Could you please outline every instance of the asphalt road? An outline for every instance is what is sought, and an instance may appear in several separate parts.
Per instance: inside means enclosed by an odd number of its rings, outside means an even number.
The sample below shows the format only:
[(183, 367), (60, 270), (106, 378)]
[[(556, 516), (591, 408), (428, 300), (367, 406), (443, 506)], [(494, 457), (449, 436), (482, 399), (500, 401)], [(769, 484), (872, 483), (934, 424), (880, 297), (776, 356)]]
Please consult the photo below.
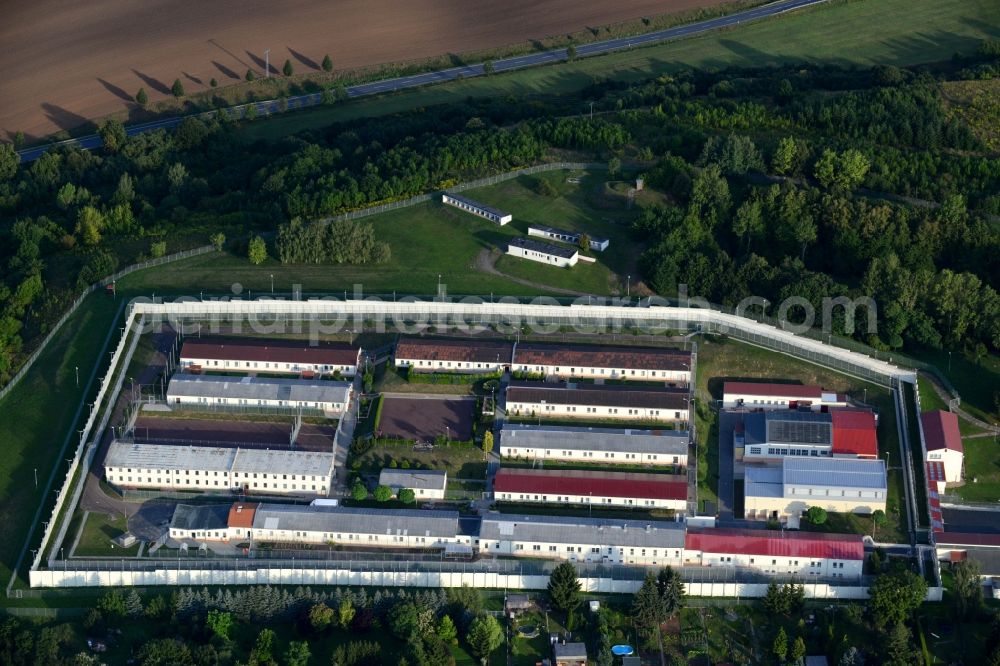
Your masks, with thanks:
[[(578, 57), (597, 55), (674, 40), (781, 14), (788, 11), (822, 3), (827, 0), (779, 0), (767, 5), (725, 16), (627, 38), (621, 38), (581, 45), (576, 48)], [(346, 90), (350, 98), (364, 97), (413, 88), (464, 78), (484, 76), (483, 64), (475, 64), (352, 86)], [(563, 48), (494, 61), (494, 72), (505, 72), (567, 60), (567, 50)], [(25, 149), (18, 151), (22, 162), (33, 162), (53, 146), (72, 145), (88, 150), (100, 147), (102, 142), (98, 135), (87, 136)], [(130, 136), (159, 129), (171, 129), (188, 116), (178, 116), (127, 126), (126, 131)], [(320, 105), (322, 101), (321, 92), (287, 98), (289, 110)], [(273, 100), (254, 103), (258, 117), (280, 112), (279, 101)], [(231, 114), (241, 119), (249, 105), (231, 107)], [(212, 111), (198, 116), (216, 113)]]

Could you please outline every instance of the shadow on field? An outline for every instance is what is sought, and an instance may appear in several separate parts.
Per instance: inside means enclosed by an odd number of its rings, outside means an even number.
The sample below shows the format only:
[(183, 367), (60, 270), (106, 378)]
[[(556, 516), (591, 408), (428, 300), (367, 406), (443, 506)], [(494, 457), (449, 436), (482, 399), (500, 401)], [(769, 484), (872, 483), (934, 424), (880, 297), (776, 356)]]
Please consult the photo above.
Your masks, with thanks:
[[(265, 68), (265, 62), (264, 58), (258, 56), (249, 51), (245, 51), (246, 54), (265, 76), (269, 73)], [(277, 75), (278, 71), (274, 66), (268, 63), (270, 73)]]
[(241, 78), (235, 71), (224, 65), (218, 62), (213, 60), (212, 63), (223, 75), (229, 78), (238, 80)]
[(294, 58), (307, 67), (317, 71), (321, 69), (319, 65), (314, 60), (303, 54), (298, 52), (290, 47), (286, 47)]
[(171, 91), (169, 87), (160, 81), (137, 70), (133, 69), (133, 73), (143, 81), (148, 86), (159, 93), (167, 95), (171, 94)]
[(97, 81), (106, 89), (113, 94), (123, 100), (131, 103), (133, 100), (132, 96), (123, 89), (101, 78), (97, 78)]
[(186, 72), (182, 72), (183, 76), (194, 83), (198, 85), (203, 85), (203, 80)]
[(57, 105), (47, 102), (40, 105), (48, 120), (63, 130), (71, 130), (85, 127), (90, 131), (96, 131), (96, 126), (93, 122), (82, 116)]

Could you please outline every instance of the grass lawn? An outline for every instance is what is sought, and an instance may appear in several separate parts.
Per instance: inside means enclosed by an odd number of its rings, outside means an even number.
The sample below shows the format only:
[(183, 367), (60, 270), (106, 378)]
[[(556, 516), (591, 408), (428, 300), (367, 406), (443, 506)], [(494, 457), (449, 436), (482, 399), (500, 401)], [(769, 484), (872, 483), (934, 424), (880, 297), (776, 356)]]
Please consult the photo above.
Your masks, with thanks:
[[(87, 516), (81, 536), (74, 555), (79, 557), (94, 556), (107, 556), (128, 557), (137, 556), (140, 546), (139, 542), (124, 550), (111, 542), (113, 539), (124, 533), (127, 529), (126, 519), (120, 515), (110, 520), (106, 514), (98, 512), (92, 512)], [(68, 539), (74, 538), (71, 531), (68, 535)]]
[(964, 462), (967, 480), (964, 485), (953, 489), (949, 488), (949, 492), (954, 492), (964, 499), (970, 501), (997, 502), (1000, 498), (1000, 449), (995, 438), (989, 437), (963, 439), (964, 453)]
[[(76, 410), (84, 396), (92, 397), (95, 392), (87, 392), (90, 377), (98, 362), (104, 363), (107, 358), (99, 353), (121, 302), (101, 292), (91, 296), (63, 328), (61, 333), (44, 351), (30, 372), (0, 403), (0, 442), (4, 443), (0, 467), (0, 522), (4, 527), (4, 537), (0, 542), (0, 579), (6, 584), (17, 557), (30, 532), (39, 528), (32, 545), (40, 538), (40, 525), (32, 525), (32, 519), (40, 501), (45, 498), (49, 507), (54, 500), (54, 492), (45, 497), (45, 485), (51, 472), (57, 474), (53, 488), (58, 488), (65, 474), (66, 463), (59, 454), (65, 437), (76, 427)], [(80, 386), (76, 385), (76, 366), (79, 366)], [(36, 469), (38, 478), (38, 487), (32, 481)], [(43, 513), (43, 519), (48, 519), (47, 508)]]
[[(997, 401), (997, 393), (1000, 386), (1000, 355), (989, 355), (977, 364), (958, 351), (949, 354), (946, 350), (932, 349), (921, 349), (912, 353), (916, 358), (934, 364), (951, 382), (960, 395), (962, 408), (979, 418), (989, 423), (1000, 423), (1000, 405)], [(922, 385), (921, 395), (923, 401), (925, 393)]]
[[(552, 655), (549, 639), (549, 634), (565, 631), (563, 627), (552, 614), (544, 615), (539, 612), (525, 612), (518, 615), (512, 622), (510, 648), (513, 666), (534, 666), (546, 659), (551, 659)], [(522, 627), (533, 627), (537, 635), (529, 638), (519, 634), (517, 629)]]
[(447, 470), (450, 479), (463, 479), (478, 480), (485, 479), (486, 465), (482, 449), (468, 446), (435, 446), (433, 451), (415, 451), (409, 446), (384, 445), (376, 446), (359, 458), (360, 464), (356, 471), (365, 474), (376, 474), (388, 466), (393, 459), (400, 465), (405, 461), (409, 462), (411, 469), (428, 469)]
[(824, 6), (679, 41), (549, 66), (481, 78), (468, 79), (415, 90), (290, 113), (253, 123), (242, 130), (247, 139), (277, 138), (351, 119), (403, 112), (477, 97), (554, 95), (583, 89), (595, 80), (610, 79), (626, 83), (689, 67), (761, 66), (793, 62), (805, 62), (867, 65), (880, 64), (904, 65), (949, 59), (956, 51), (973, 52), (980, 40), (998, 37), (995, 3), (990, 0), (865, 0), (849, 2), (833, 2)]
[(381, 377), (376, 371), (376, 384), (373, 389), (383, 393), (408, 393), (431, 394), (467, 395), (474, 394), (475, 384), (458, 384), (442, 383), (438, 384), (415, 382), (410, 382), (402, 376), (393, 368), (387, 367)]

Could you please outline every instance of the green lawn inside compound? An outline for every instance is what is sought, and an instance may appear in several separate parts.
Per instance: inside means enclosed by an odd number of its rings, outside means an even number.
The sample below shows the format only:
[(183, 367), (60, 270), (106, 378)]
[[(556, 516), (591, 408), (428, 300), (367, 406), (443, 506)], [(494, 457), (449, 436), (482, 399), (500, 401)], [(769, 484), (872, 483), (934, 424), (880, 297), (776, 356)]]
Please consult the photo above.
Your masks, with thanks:
[(990, 502), (1000, 501), (1000, 446), (994, 437), (963, 438), (964, 458), (964, 463), (966, 474), (966, 483), (959, 487), (949, 487), (949, 492), (954, 492), (967, 501)]
[(245, 126), (242, 131), (248, 140), (283, 137), (306, 130), (325, 127), (334, 122), (415, 110), (477, 97), (552, 95), (582, 90), (596, 80), (611, 79), (620, 82), (641, 80), (688, 67), (713, 68), (732, 66), (762, 67), (771, 64), (805, 62), (868, 66), (875, 64), (905, 65), (947, 60), (957, 51), (972, 52), (981, 40), (1000, 37), (995, 3), (989, 0), (834, 0), (826, 5), (673, 42), (563, 63), (486, 77), (467, 79), (414, 90), (289, 113)]
[[(99, 556), (109, 556), (128, 557), (137, 555), (140, 547), (139, 543), (124, 549), (114, 544), (112, 540), (127, 531), (127, 520), (122, 516), (117, 516), (110, 518), (106, 514), (99, 512), (89, 512), (86, 517), (74, 555), (78, 557)], [(75, 534), (69, 531), (67, 539), (73, 539)]]

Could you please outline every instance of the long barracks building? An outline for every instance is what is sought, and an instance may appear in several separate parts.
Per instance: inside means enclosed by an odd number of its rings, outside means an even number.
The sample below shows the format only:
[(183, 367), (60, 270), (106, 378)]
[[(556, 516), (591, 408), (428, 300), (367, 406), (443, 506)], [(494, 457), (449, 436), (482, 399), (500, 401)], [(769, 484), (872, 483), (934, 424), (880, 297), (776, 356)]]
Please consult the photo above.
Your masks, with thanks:
[(592, 420), (608, 420), (637, 421), (687, 424), (690, 420), (689, 397), (687, 389), (672, 389), (618, 385), (610, 386), (587, 384), (579, 384), (572, 388), (565, 384), (529, 383), (512, 383), (507, 390), (506, 405), (508, 414), (516, 416)]
[(299, 341), (204, 338), (189, 338), (184, 341), (180, 354), (179, 367), (189, 372), (216, 371), (226, 372), (319, 375), (338, 373), (349, 377), (356, 374), (360, 360), (361, 348), (346, 344), (325, 342), (314, 345)]

